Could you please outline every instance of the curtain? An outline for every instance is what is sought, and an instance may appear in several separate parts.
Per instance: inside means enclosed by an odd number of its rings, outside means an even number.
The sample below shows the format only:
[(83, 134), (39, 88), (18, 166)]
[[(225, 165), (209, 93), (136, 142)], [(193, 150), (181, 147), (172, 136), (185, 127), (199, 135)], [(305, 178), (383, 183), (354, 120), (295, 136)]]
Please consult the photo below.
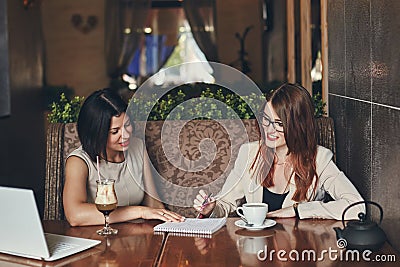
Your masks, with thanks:
[[(166, 43), (167, 35), (145, 35), (145, 51), (140, 50), (136, 50), (134, 54), (133, 58), (127, 69), (127, 73), (136, 77), (141, 76), (143, 77), (152, 75), (160, 70), (166, 62), (173, 51), (175, 47), (174, 45), (167, 45)], [(142, 59), (143, 55), (145, 58), (144, 62)]]
[(105, 32), (105, 41), (107, 72), (112, 79), (118, 78), (121, 74), (125, 73), (128, 66), (133, 57), (136, 50), (139, 46), (143, 36), (143, 31), (149, 11), (151, 7), (151, 0), (107, 0), (106, 3), (105, 19), (106, 23)]
[(185, 14), (191, 28), (192, 34), (201, 50), (205, 54), (208, 61), (218, 61), (218, 56), (216, 40), (215, 17), (216, 10), (215, 9), (215, 0), (184, 0), (183, 3)]

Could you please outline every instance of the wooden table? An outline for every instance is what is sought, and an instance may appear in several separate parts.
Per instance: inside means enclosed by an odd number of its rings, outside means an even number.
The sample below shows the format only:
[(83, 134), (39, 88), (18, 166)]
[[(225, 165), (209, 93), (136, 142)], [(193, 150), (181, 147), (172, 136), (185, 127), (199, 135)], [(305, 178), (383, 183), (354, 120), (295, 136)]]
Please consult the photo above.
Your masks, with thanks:
[[(239, 228), (233, 224), (239, 218), (229, 218), (226, 226), (216, 233), (212, 239), (188, 237), (181, 237), (168, 235), (160, 261), (160, 266), (250, 266), (333, 266), (400, 266), (400, 256), (386, 243), (379, 253), (368, 256), (372, 261), (377, 254), (386, 257), (393, 254), (398, 262), (368, 262), (363, 260), (361, 253), (359, 262), (349, 253), (346, 257), (346, 250), (340, 250), (337, 244), (336, 237), (333, 227), (342, 227), (342, 222), (331, 220), (303, 220), (297, 221), (293, 218), (287, 219), (277, 219), (277, 224), (272, 228), (260, 231), (250, 231)], [(263, 253), (256, 255), (260, 250), (268, 253)], [(331, 247), (331, 258), (328, 254)], [(282, 251), (279, 257), (277, 251)], [(315, 254), (315, 261), (313, 258), (313, 250)], [(328, 252), (322, 253), (323, 249)]]
[[(192, 266), (348, 266), (356, 267), (361, 266), (400, 266), (400, 257), (387, 243), (379, 252), (368, 255), (372, 262), (363, 261), (361, 253), (359, 262), (350, 254), (346, 257), (346, 250), (338, 249), (335, 234), (332, 228), (336, 226), (341, 227), (341, 222), (330, 220), (313, 220), (277, 219), (277, 225), (269, 229), (253, 232), (242, 229), (233, 224), (239, 218), (228, 218), (227, 225), (213, 235), (212, 239), (206, 238), (174, 236), (170, 234), (158, 235), (153, 233), (153, 227), (160, 221), (132, 222), (111, 225), (119, 231), (118, 235), (108, 238), (99, 237), (95, 231), (101, 226), (81, 227), (70, 227), (65, 221), (44, 221), (45, 232), (102, 240), (101, 244), (84, 252), (53, 262), (45, 262), (12, 256), (0, 253), (0, 266), (12, 267), (23, 266), (82, 266), (86, 267), (93, 266), (115, 267), (136, 266), (161, 266), (165, 267)], [(379, 262), (373, 261), (377, 255), (392, 261), (394, 255), (396, 262)], [(311, 251), (315, 251), (315, 261), (313, 255)], [(257, 254), (260, 250), (266, 253)], [(331, 256), (329, 256), (329, 248), (331, 248)], [(330, 258), (336, 255), (336, 259)]]

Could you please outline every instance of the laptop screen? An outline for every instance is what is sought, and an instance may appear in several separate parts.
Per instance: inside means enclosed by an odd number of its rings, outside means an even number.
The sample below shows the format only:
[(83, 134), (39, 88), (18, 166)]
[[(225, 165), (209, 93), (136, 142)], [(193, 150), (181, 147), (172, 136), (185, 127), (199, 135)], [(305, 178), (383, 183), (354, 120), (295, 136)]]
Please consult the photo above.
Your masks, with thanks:
[(6, 187), (0, 187), (0, 212), (1, 216), (0, 225), (0, 234), (1, 238), (0, 243), (0, 251), (13, 254), (32, 256), (43, 258), (47, 258), (50, 257), (39, 214), (34, 196), (33, 191), (28, 189), (22, 189)]

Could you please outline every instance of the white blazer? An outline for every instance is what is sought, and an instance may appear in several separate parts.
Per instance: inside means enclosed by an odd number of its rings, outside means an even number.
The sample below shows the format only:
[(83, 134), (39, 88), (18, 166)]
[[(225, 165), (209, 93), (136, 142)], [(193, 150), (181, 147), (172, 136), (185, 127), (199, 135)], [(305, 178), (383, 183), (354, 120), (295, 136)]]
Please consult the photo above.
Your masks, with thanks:
[[(341, 170), (340, 171), (332, 160), (333, 153), (325, 147), (319, 146), (316, 159), (316, 170), (319, 178), (316, 191), (312, 201), (307, 201), (299, 203), (298, 208), (300, 219), (311, 218), (320, 218), (341, 220), (344, 209), (351, 204), (358, 201), (363, 201), (363, 199), (357, 190)], [(263, 198), (263, 186), (257, 182), (256, 175), (253, 175), (254, 171), (250, 169), (259, 147), (259, 141), (249, 143), (243, 144), (240, 149), (233, 169), (228, 176), (222, 189), (216, 196), (217, 201), (212, 216), (226, 216), (237, 208), (236, 201), (245, 197), (247, 202), (262, 202)], [(293, 176), (292, 177), (289, 183), (289, 192), (283, 202), (282, 208), (291, 206), (296, 202), (292, 200), (296, 187)], [(347, 211), (345, 220), (352, 219), (358, 219), (358, 212), (365, 212), (365, 205), (357, 205)], [(335, 200), (325, 203), (322, 201), (327, 192)], [(315, 183), (309, 188), (307, 195), (308, 198), (312, 195)]]

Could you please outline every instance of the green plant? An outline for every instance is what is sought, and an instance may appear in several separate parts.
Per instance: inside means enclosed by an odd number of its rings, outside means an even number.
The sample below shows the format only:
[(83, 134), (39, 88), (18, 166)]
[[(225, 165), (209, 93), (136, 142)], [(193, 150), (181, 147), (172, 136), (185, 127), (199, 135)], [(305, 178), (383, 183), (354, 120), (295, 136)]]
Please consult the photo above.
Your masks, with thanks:
[(52, 102), (56, 102), (60, 100), (59, 99), (62, 93), (64, 94), (67, 99), (70, 99), (74, 94), (74, 89), (65, 85), (44, 85), (42, 89), (43, 89), (43, 95), (44, 107), (45, 109), (50, 111)]
[[(265, 95), (257, 95), (253, 94), (245, 96), (240, 96), (230, 91), (223, 88), (219, 88), (211, 87), (203, 87), (199, 94), (195, 96), (190, 96), (180, 89), (172, 91), (158, 100), (155, 95), (144, 97), (133, 97), (134, 105), (134, 110), (131, 114), (135, 120), (147, 120), (151, 121), (168, 119), (173, 120), (200, 119), (232, 119), (236, 118), (245, 119), (252, 119), (256, 117), (250, 107), (260, 106), (256, 103), (262, 103), (265, 99)], [(314, 114), (316, 118), (326, 115), (325, 109), (326, 103), (322, 101), (321, 95), (317, 92), (312, 98), (315, 108)], [(182, 102), (192, 99), (192, 102), (181, 105)], [(144, 113), (150, 111), (148, 117)], [(172, 109), (175, 112), (171, 113)]]
[(315, 110), (314, 112), (314, 116), (317, 118), (324, 116), (327, 114), (325, 110), (326, 106), (326, 102), (323, 101), (320, 93), (316, 93), (318, 94), (314, 94), (312, 98), (313, 98), (314, 106)]
[[(264, 96), (257, 96), (254, 94), (247, 96), (241, 96), (226, 90), (207, 87), (202, 90), (198, 96), (190, 96), (179, 89), (164, 96), (160, 99), (156, 99), (155, 95), (144, 97), (135, 96), (132, 98), (133, 104), (130, 111), (132, 116), (136, 120), (163, 120), (167, 119), (172, 120), (203, 119), (235, 119), (233, 118), (247, 119), (256, 118), (248, 103), (252, 106), (257, 102), (263, 102)], [(145, 113), (151, 110), (147, 118)]]
[[(136, 120), (145, 120), (152, 121), (169, 119), (170, 120), (207, 119), (232, 119), (236, 118), (245, 119), (252, 119), (256, 117), (250, 106), (256, 107), (265, 100), (265, 96), (252, 94), (245, 96), (240, 96), (229, 90), (212, 85), (197, 84), (197, 89), (202, 90), (196, 95), (189, 95), (189, 91), (185, 92), (179, 87), (158, 99), (155, 94), (150, 96), (135, 96), (129, 101), (133, 101), (130, 106), (130, 115)], [(49, 122), (53, 123), (62, 122), (60, 123), (76, 122), (78, 117), (79, 111), (84, 98), (76, 96), (70, 100), (62, 93), (58, 102), (53, 102), (51, 106), (51, 112), (48, 116)], [(313, 100), (315, 108), (315, 117), (320, 117), (326, 115), (325, 109), (326, 103), (322, 101), (322, 96), (318, 93), (313, 95)], [(192, 102), (181, 105), (184, 101), (190, 101)], [(189, 87), (188, 90), (193, 89)]]
[(75, 96), (70, 100), (66, 97), (64, 93), (62, 93), (58, 102), (54, 102), (50, 105), (51, 110), (47, 118), (50, 123), (69, 123), (77, 121), (80, 109), (83, 102), (84, 97)]

